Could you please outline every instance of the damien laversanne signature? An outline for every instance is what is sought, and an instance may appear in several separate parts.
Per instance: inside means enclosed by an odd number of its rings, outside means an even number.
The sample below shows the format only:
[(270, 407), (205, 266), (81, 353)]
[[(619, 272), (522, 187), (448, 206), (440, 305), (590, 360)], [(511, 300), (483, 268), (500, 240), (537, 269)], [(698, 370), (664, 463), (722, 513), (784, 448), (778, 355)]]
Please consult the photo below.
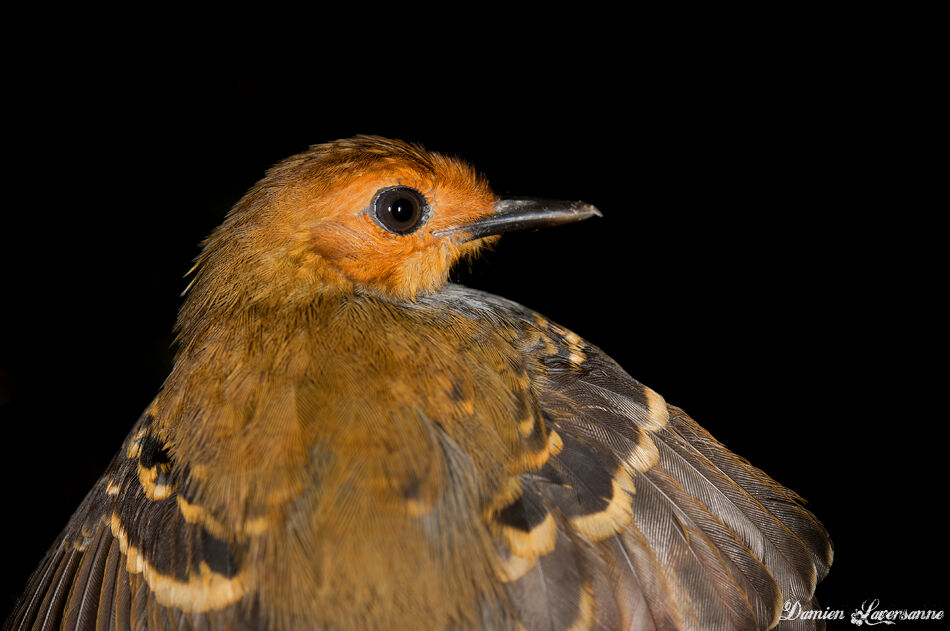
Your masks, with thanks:
[[(851, 615), (850, 622), (857, 626), (867, 625), (872, 626), (880, 624), (893, 625), (898, 621), (921, 620), (943, 620), (945, 615), (943, 610), (931, 610), (881, 609), (879, 598), (864, 602)], [(827, 608), (823, 610), (814, 610), (805, 608), (797, 601), (785, 601), (782, 614), (779, 620), (845, 620), (845, 611)]]

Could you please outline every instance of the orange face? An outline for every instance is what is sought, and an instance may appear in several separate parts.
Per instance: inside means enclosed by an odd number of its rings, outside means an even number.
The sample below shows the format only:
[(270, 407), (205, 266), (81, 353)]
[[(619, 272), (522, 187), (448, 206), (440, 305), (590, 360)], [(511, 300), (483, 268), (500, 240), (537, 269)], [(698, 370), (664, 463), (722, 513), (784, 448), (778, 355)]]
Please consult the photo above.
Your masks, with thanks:
[(292, 239), (305, 249), (312, 249), (326, 265), (333, 267), (351, 281), (365, 288), (396, 296), (409, 297), (444, 284), (450, 268), (463, 254), (476, 252), (482, 241), (462, 242), (454, 235), (439, 234), (492, 215), (495, 198), (486, 181), (464, 163), (429, 153), (430, 165), (422, 164), (402, 156), (387, 157), (342, 173), (309, 181), (287, 194), (285, 199), (295, 227)]
[(600, 213), (588, 204), (534, 200), (497, 200), (486, 180), (463, 162), (398, 141), (361, 136), (320, 145), (277, 164), (232, 210), (225, 222), (209, 237), (196, 266), (197, 272), (183, 311), (184, 320), (198, 318), (208, 310), (266, 301), (308, 300), (325, 291), (363, 291), (411, 301), (421, 293), (436, 291), (445, 284), (449, 271), (460, 257), (474, 255), (486, 242), (503, 232), (576, 221)]

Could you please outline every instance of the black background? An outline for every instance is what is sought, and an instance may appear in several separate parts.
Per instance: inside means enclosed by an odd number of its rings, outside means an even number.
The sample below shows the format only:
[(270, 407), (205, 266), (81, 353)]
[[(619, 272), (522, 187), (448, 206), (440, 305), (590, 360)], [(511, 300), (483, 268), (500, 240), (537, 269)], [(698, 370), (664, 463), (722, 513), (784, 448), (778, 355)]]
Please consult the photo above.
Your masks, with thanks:
[(397, 67), (331, 71), (324, 67), (232, 63), (139, 61), (104, 54), (24, 69), (15, 77), (12, 162), (5, 170), (3, 327), (0, 345), (0, 425), (6, 436), (1, 462), (4, 490), (2, 608), (9, 609), (27, 577), (156, 392), (170, 367), (173, 323), (197, 244), (272, 163), (316, 143), (365, 132), (401, 138), (467, 159), (488, 176), (496, 192), (589, 201), (605, 215), (575, 226), (505, 237), (495, 251), (455, 275), (460, 282), (517, 300), (596, 343), (636, 377), (682, 407), (725, 444), (803, 496), (831, 533), (836, 549), (835, 566), (817, 591), (823, 605), (850, 613), (866, 599), (880, 598), (882, 607), (948, 609), (945, 584), (931, 573), (947, 564), (943, 443), (946, 412), (935, 404), (943, 386), (929, 359), (941, 354), (934, 304), (946, 287), (933, 237), (843, 189), (853, 157), (841, 153), (840, 135), (829, 121), (836, 97), (828, 84), (808, 74), (777, 69), (724, 77), (720, 72), (696, 77), (662, 66), (647, 74), (621, 65), (606, 73), (534, 60), (512, 60), (503, 77), (473, 68), (406, 73)]

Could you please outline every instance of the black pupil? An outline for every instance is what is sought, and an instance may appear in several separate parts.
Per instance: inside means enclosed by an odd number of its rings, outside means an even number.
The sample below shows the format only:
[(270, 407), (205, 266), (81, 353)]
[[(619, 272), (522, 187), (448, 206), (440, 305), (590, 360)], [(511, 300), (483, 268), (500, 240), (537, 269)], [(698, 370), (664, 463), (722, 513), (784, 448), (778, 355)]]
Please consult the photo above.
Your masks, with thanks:
[(395, 220), (401, 222), (407, 222), (413, 219), (414, 211), (414, 206), (411, 200), (404, 198), (399, 198), (393, 202), (390, 208), (390, 213)]
[(416, 230), (425, 223), (428, 206), (424, 197), (420, 192), (412, 188), (404, 186), (398, 186), (380, 190), (374, 202), (376, 220), (382, 227), (391, 232), (400, 235), (406, 235)]

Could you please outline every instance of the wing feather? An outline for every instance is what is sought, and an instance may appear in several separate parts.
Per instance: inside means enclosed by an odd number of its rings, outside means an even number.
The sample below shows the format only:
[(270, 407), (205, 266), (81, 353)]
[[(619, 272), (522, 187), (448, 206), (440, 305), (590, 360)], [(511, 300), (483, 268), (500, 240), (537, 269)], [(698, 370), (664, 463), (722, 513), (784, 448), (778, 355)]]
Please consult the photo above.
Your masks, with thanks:
[(116, 579), (119, 569), (119, 561), (121, 554), (118, 545), (109, 545), (103, 569), (103, 575), (99, 598), (99, 605), (97, 610), (95, 627), (96, 631), (110, 631), (116, 628), (115, 621), (115, 602), (117, 591)]
[[(678, 408), (668, 407), (660, 396), (636, 381), (601, 351), (575, 335), (513, 302), (466, 290), (466, 309), (510, 314), (507, 324), (518, 332), (527, 357), (538, 361), (532, 384), (549, 429), (558, 433), (565, 448), (552, 456), (534, 476), (535, 485), (561, 512), (574, 518), (563, 523), (604, 550), (611, 563), (586, 560), (589, 573), (613, 572), (614, 595), (596, 589), (597, 605), (621, 612), (623, 628), (666, 629), (764, 629), (776, 627), (784, 598), (812, 601), (816, 583), (826, 574), (831, 561), (831, 545), (826, 531), (798, 497), (722, 446)], [(606, 511), (605, 475), (630, 494), (630, 520), (623, 524), (623, 511)], [(577, 525), (610, 516), (621, 527), (614, 536), (603, 539), (604, 530), (577, 530)], [(820, 624), (808, 620), (803, 628), (820, 628)]]
[(214, 537), (200, 524), (190, 523), (182, 512), (175, 489), (181, 481), (159, 439), (151, 434), (152, 417), (146, 413), (133, 429), (104, 476), (96, 483), (28, 582), (24, 594), (3, 629), (90, 629), (123, 631), (135, 629), (188, 629), (203, 618), (226, 618), (231, 629), (236, 625), (231, 593), (216, 592), (207, 586), (238, 580), (241, 549), (235, 543)]
[(82, 554), (75, 576), (71, 580), (71, 587), (69, 597), (65, 605), (65, 611), (62, 627), (68, 629), (88, 629), (94, 626), (101, 597), (104, 576), (110, 548), (113, 542), (110, 533), (100, 526), (93, 535)]
[(814, 567), (815, 578), (809, 583), (812, 590), (816, 583), (826, 576), (833, 557), (833, 551), (827, 532), (813, 514), (802, 506), (803, 501), (798, 495), (775, 482), (764, 473), (728, 450), (684, 413), (678, 410), (674, 416), (674, 426), (687, 442), (717, 467), (737, 486), (743, 489), (794, 534), (806, 547)]

